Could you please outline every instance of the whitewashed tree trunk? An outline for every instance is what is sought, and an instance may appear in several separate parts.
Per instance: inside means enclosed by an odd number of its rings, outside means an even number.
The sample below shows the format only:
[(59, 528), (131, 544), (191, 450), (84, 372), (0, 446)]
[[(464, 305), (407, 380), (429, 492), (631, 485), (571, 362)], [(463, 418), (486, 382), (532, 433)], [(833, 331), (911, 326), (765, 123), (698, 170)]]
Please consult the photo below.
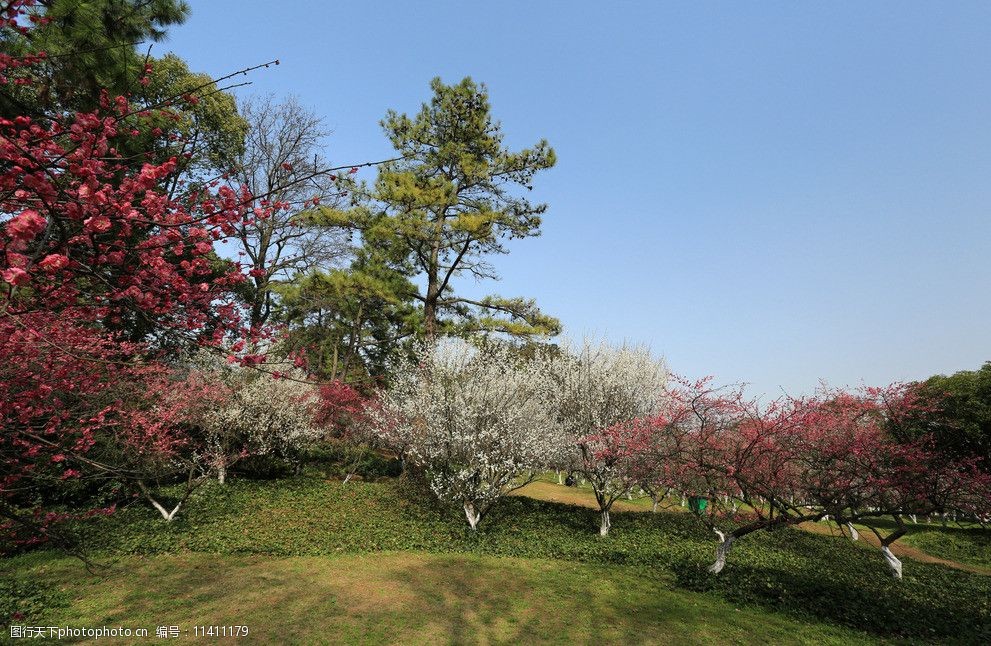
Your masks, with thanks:
[(600, 536), (606, 536), (611, 528), (611, 523), (608, 509), (601, 512)]
[(910, 519), (912, 520), (913, 524), (918, 524), (917, 517), (915, 514), (909, 514)]
[(556, 470), (557, 477), (557, 481), (559, 485), (563, 485), (564, 484), (562, 471), (558, 469), (559, 470)]
[(716, 561), (707, 570), (714, 574), (718, 574), (724, 568), (728, 554), (736, 537), (729, 535), (729, 536), (718, 530), (714, 530), (720, 539), (720, 543), (717, 548), (716, 553)]
[(471, 503), (465, 501), (464, 505), (464, 509), (467, 519), (472, 530), (476, 530), (478, 522), (480, 521), (480, 514), (475, 509)]
[(855, 541), (859, 540), (859, 533), (850, 521), (847, 525), (851, 535), (851, 540)]
[(219, 484), (225, 484), (227, 472), (226, 464), (222, 461), (218, 464), (217, 471), (217, 477)]
[(682, 506), (680, 507), (686, 507), (687, 505), (687, 499), (684, 497), (686, 496), (682, 496), (680, 505)]
[(178, 512), (182, 504), (180, 501), (170, 512), (159, 503), (159, 502), (149, 496), (148, 499), (155, 509), (158, 510), (166, 522), (171, 522)]
[(657, 496), (655, 495), (653, 496), (652, 497), (652, 512), (656, 513), (658, 509), (659, 504), (659, 500)]
[(888, 565), (892, 572), (893, 577), (897, 579), (902, 579), (902, 563), (891, 551), (888, 546), (883, 546), (881, 549), (883, 555)]

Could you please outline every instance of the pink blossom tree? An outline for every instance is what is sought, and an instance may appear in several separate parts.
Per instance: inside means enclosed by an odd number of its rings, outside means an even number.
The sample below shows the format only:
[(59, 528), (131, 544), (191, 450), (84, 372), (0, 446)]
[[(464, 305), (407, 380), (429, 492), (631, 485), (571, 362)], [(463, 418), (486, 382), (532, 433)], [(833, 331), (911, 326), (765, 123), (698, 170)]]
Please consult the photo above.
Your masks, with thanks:
[[(146, 398), (170, 372), (165, 363), (178, 348), (220, 344), (227, 335), (237, 331), (237, 314), (230, 289), (245, 279), (235, 264), (218, 261), (213, 243), (234, 231), (234, 224), (244, 219), (247, 196), (229, 188), (204, 186), (172, 198), (162, 188), (177, 170), (179, 158), (137, 165), (120, 153), (122, 143), (142, 137), (151, 126), (150, 113), (123, 97), (103, 96), (99, 109), (90, 113), (61, 113), (0, 119), (0, 423), (3, 431), (0, 437), (0, 505), (6, 529), (31, 541), (44, 537), (50, 516), (42, 509), (24, 510), (22, 493), (39, 477), (77, 478), (110, 472), (142, 486), (147, 457), (154, 454), (159, 465), (174, 463), (175, 451), (193, 446), (187, 423), (176, 423), (166, 400), (150, 402)], [(0, 53), (0, 84), (31, 82), (30, 67), (44, 62), (43, 52), (20, 58)], [(2, 29), (30, 30), (30, 23), (20, 19), (33, 2), (19, 1), (4, 3)], [(111, 443), (117, 450), (101, 452), (103, 460), (116, 455), (116, 463), (103, 462), (90, 453)]]

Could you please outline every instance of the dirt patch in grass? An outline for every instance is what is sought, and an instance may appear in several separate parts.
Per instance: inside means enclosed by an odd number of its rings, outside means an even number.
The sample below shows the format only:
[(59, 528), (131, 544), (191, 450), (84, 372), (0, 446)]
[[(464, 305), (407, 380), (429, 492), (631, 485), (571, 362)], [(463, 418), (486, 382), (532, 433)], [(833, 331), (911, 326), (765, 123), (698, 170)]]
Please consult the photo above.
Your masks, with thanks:
[[(598, 509), (598, 505), (592, 492), (587, 490), (540, 481), (535, 481), (515, 491), (511, 495), (525, 496), (540, 500), (573, 505), (594, 509)], [(617, 500), (612, 507), (612, 511), (634, 511), (639, 512), (650, 511), (650, 507), (623, 500)]]

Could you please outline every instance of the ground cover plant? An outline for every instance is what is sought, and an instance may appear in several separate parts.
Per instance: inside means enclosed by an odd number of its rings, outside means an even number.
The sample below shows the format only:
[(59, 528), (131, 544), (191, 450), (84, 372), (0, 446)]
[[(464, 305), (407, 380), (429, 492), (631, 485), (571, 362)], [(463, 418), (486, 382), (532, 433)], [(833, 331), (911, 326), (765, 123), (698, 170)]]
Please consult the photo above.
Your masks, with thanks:
[[(411, 498), (400, 481), (343, 483), (303, 477), (288, 480), (266, 481), (235, 480), (222, 487), (213, 482), (196, 494), (203, 498), (172, 523), (161, 523), (141, 505), (130, 506), (109, 517), (87, 521), (82, 529), (91, 543), (109, 546), (96, 557), (111, 564), (111, 581), (136, 563), (155, 563), (162, 559), (205, 553), (240, 558), (334, 558), (346, 554), (410, 553), (415, 554), (460, 554), (469, 559), (488, 557), (549, 560), (590, 565), (589, 575), (613, 566), (651, 581), (661, 590), (703, 592), (703, 603), (726, 609), (725, 602), (813, 625), (847, 627), (866, 639), (888, 638), (972, 642), (984, 637), (991, 626), (991, 577), (931, 564), (912, 562), (901, 581), (890, 578), (874, 551), (845, 539), (785, 528), (740, 542), (733, 558), (718, 578), (706, 571), (713, 545), (710, 533), (688, 513), (643, 511), (615, 514), (614, 531), (604, 538), (597, 536), (598, 511), (517, 496), (505, 499), (490, 512), (490, 521), (472, 532), (457, 511)], [(35, 579), (54, 564), (77, 577), (84, 571), (78, 562), (71, 567), (52, 553), (29, 553), (6, 562), (17, 581)], [(50, 593), (36, 589), (28, 598)], [(68, 585), (64, 579), (39, 579)]]

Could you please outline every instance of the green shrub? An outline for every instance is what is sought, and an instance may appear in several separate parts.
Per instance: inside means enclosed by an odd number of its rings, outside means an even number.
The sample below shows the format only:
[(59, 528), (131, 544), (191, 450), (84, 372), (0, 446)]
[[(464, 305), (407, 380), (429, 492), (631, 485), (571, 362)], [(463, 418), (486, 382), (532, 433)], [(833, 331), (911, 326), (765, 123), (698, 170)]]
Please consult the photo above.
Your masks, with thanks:
[(356, 444), (340, 439), (331, 439), (310, 447), (304, 455), (304, 463), (314, 472), (324, 478), (331, 479), (343, 479), (352, 474), (364, 480), (398, 477), (402, 472), (402, 465), (398, 459), (378, 452), (364, 445)]
[(282, 457), (270, 454), (249, 456), (238, 462), (232, 470), (235, 474), (252, 479), (267, 480), (272, 480), (290, 477), (294, 472), (294, 468)]

